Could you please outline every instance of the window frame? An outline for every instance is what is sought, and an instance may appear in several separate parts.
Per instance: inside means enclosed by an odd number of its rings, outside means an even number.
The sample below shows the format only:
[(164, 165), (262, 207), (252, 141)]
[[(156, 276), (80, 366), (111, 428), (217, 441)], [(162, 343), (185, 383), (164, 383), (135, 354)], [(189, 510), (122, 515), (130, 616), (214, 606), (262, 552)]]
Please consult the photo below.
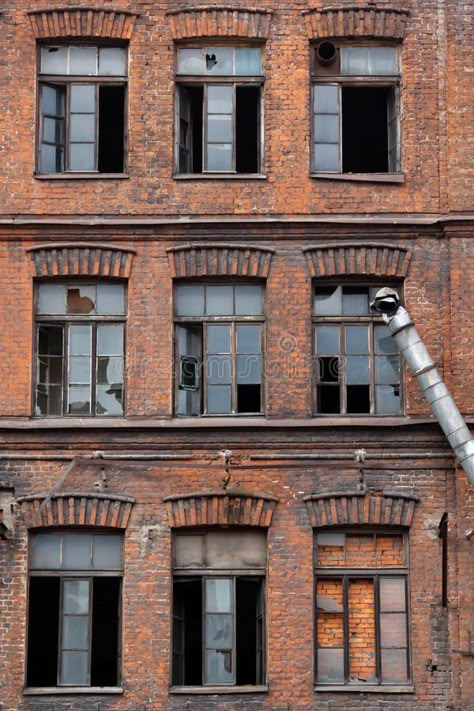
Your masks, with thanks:
[[(66, 41), (55, 41), (47, 40), (37, 43), (36, 88), (37, 93), (35, 138), (36, 144), (34, 177), (44, 179), (90, 178), (101, 179), (126, 177), (128, 173), (128, 159), (129, 67), (129, 44), (120, 40), (109, 41), (101, 39), (93, 43), (89, 40), (79, 40), (71, 42), (69, 37)], [(99, 110), (98, 87), (102, 85), (115, 86), (120, 86), (124, 88), (123, 107), (123, 170), (119, 172), (100, 172), (97, 168), (89, 170), (77, 170), (69, 169), (70, 123), (70, 87), (75, 84), (95, 85), (95, 112), (94, 166), (98, 166), (99, 136)], [(43, 48), (48, 46), (55, 47), (86, 47), (99, 49), (104, 48), (119, 48), (125, 50), (126, 58), (126, 75), (103, 75), (41, 74), (41, 52)], [(44, 85), (56, 88), (63, 87), (64, 91), (64, 135), (63, 139), (64, 153), (64, 171), (48, 172), (41, 170), (41, 146), (43, 142), (52, 145), (62, 145), (42, 140), (44, 119), (42, 93), (41, 88)], [(49, 113), (46, 118), (50, 117)]]

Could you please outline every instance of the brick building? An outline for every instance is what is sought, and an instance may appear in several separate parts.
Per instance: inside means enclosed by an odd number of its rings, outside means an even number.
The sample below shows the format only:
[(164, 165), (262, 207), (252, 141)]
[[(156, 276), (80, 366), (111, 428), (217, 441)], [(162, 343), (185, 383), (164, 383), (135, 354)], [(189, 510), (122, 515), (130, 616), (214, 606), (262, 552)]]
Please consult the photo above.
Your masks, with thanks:
[(473, 491), (412, 375), (406, 370), (381, 318), (370, 311), (369, 302), (381, 285), (397, 288), (468, 423), (474, 424), (472, 338), (474, 288), (473, 213), (473, 6), (451, 0), (304, 1), (218, 4), (111, 0), (5, 0), (0, 11), (0, 163), (0, 294), (2, 303), (0, 417), (0, 710), (7, 711), (120, 710), (274, 711), (474, 709)]

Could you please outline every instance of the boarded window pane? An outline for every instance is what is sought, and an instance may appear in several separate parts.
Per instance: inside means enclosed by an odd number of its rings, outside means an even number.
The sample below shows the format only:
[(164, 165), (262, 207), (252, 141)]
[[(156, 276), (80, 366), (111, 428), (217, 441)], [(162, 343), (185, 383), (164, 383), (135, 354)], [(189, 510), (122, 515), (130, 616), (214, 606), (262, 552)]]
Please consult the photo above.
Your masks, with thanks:
[(229, 568), (240, 569), (266, 567), (266, 538), (264, 532), (242, 531), (234, 532), (228, 531), (222, 532), (216, 531), (207, 533), (206, 540), (206, 553), (205, 558), (207, 567), (214, 568)]
[(406, 609), (405, 578), (389, 578), (382, 577), (380, 580), (380, 610), (383, 612), (392, 612), (397, 611), (404, 612)]
[(407, 646), (406, 613), (381, 613), (380, 618), (381, 646), (384, 648), (398, 648)]
[(317, 649), (317, 679), (320, 683), (325, 682), (329, 683), (344, 682), (344, 650), (335, 648), (333, 649)]
[(407, 654), (406, 650), (397, 650), (382, 650), (381, 657), (382, 681), (385, 683), (406, 683), (408, 680), (408, 675)]
[(191, 567), (199, 568), (204, 566), (204, 537), (201, 535), (176, 535), (173, 539), (174, 567)]

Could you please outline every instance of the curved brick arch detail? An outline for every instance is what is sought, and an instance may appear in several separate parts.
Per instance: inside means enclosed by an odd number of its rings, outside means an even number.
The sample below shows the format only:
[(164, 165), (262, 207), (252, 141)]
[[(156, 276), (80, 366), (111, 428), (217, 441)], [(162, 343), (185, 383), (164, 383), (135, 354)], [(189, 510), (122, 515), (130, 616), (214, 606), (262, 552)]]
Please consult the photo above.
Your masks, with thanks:
[(86, 7), (59, 8), (28, 12), (35, 39), (83, 37), (104, 38), (120, 40), (130, 40), (132, 35), (137, 15), (129, 12)]
[(274, 250), (257, 247), (248, 247), (244, 245), (228, 244), (194, 244), (184, 246), (169, 248), (167, 250), (171, 273), (173, 278), (190, 278), (212, 276), (234, 276), (267, 278)]
[(315, 40), (328, 37), (333, 38), (369, 37), (402, 40), (404, 39), (408, 10), (387, 7), (379, 8), (369, 5), (356, 5), (338, 8), (316, 9), (307, 10), (302, 13), (305, 19), (309, 40)]
[(32, 261), (33, 277), (94, 276), (92, 277), (129, 278), (134, 254), (137, 250), (112, 245), (91, 243), (79, 243), (63, 244), (40, 245), (27, 249)]
[(312, 528), (317, 528), (329, 526), (362, 525), (388, 525), (409, 527), (412, 522), (415, 506), (420, 497), (413, 494), (405, 494), (387, 491), (383, 493), (343, 492), (330, 492), (325, 494), (308, 496), (304, 498)]
[(271, 16), (271, 12), (263, 9), (226, 6), (200, 6), (167, 11), (170, 24), (170, 29), (173, 40), (178, 40), (202, 37), (224, 37), (257, 39), (266, 40), (269, 36)]
[(104, 527), (122, 529), (126, 529), (135, 499), (125, 496), (97, 494), (71, 493), (61, 493), (54, 495), (41, 512), (39, 510), (42, 503), (46, 498), (45, 494), (20, 497), (18, 501), (23, 512), (27, 528), (69, 526)]
[(235, 526), (269, 527), (277, 499), (268, 495), (237, 493), (220, 491), (218, 492), (207, 492), (165, 497), (163, 500), (167, 507), (170, 527), (210, 526), (214, 525)]
[(411, 249), (394, 244), (382, 243), (355, 243), (344, 242), (340, 243), (322, 244), (303, 249), (311, 277), (325, 277), (351, 275), (368, 275), (404, 278), (407, 274), (411, 256)]

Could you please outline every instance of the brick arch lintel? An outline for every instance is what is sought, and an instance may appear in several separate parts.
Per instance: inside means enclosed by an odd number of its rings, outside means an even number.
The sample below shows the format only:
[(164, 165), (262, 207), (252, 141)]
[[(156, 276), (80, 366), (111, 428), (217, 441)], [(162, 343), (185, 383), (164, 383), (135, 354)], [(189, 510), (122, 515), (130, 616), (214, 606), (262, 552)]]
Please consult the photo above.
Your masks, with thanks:
[(394, 40), (403, 41), (405, 34), (406, 23), (409, 11), (405, 9), (382, 6), (378, 7), (373, 5), (354, 5), (342, 7), (334, 7), (306, 10), (302, 12), (305, 20), (309, 40), (317, 40), (323, 38), (384, 38), (388, 40)]
[(270, 526), (274, 509), (278, 499), (264, 494), (250, 494), (243, 492), (219, 491), (212, 491), (170, 496), (163, 499), (167, 508), (170, 528), (197, 526), (210, 526), (214, 525), (227, 526), (243, 526), (266, 527)]
[(73, 243), (57, 243), (34, 246), (26, 249), (30, 256), (33, 276), (40, 277), (86, 276), (116, 278), (129, 278), (134, 254), (136, 254), (136, 249), (108, 244), (80, 242)]
[(275, 250), (269, 248), (255, 247), (240, 244), (212, 243), (195, 243), (181, 246), (168, 248), (167, 251), (172, 278), (187, 278), (213, 276), (239, 276), (246, 277), (267, 278), (269, 273), (272, 258)]
[(326, 277), (348, 275), (367, 275), (403, 278), (407, 275), (411, 257), (411, 248), (391, 243), (375, 242), (362, 243), (358, 242), (337, 242), (335, 243), (323, 243), (303, 249), (306, 259), (307, 266), (311, 277)]
[(55, 494), (40, 513), (40, 506), (46, 498), (47, 494), (37, 494), (21, 497), (17, 499), (23, 513), (27, 528), (66, 526), (75, 526), (102, 527), (122, 529), (126, 529), (135, 499), (127, 496), (112, 494), (70, 492)]
[(412, 522), (415, 506), (419, 498), (416, 494), (385, 490), (384, 492), (332, 492), (304, 497), (311, 525), (314, 528), (351, 525), (385, 525), (409, 527)]
[(228, 37), (266, 40), (269, 35), (271, 18), (272, 14), (270, 10), (254, 8), (237, 7), (230, 5), (202, 5), (175, 10), (171, 10), (166, 13), (169, 19), (171, 35), (173, 40), (179, 40), (206, 37)]
[(110, 8), (103, 8), (82, 6), (37, 10), (28, 12), (34, 36), (37, 40), (60, 38), (79, 38), (90, 37), (96, 39), (111, 39), (125, 41), (129, 41), (132, 36), (137, 14), (121, 10), (114, 10)]

